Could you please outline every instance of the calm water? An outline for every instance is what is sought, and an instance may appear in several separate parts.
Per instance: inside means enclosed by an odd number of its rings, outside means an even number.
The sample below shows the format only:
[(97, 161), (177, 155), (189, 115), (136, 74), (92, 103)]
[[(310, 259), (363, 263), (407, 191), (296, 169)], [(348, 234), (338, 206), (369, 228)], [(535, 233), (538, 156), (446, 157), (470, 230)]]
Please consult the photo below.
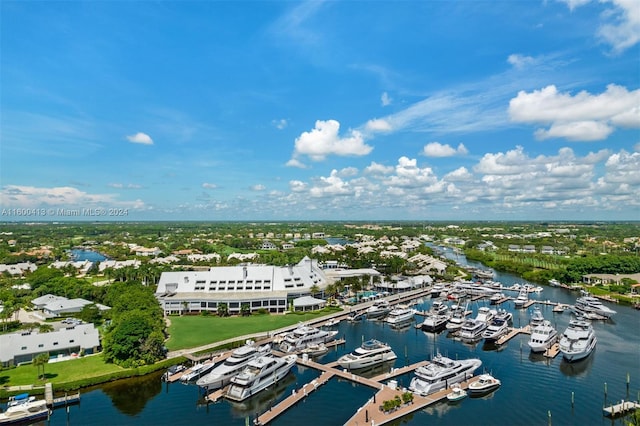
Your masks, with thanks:
[[(621, 306), (613, 306), (618, 312), (613, 321), (593, 323), (599, 343), (596, 350), (585, 362), (566, 364), (560, 356), (552, 360), (531, 355), (526, 344), (527, 336), (518, 336), (499, 349), (480, 344), (471, 346), (447, 337), (446, 331), (440, 334), (425, 333), (412, 327), (397, 331), (378, 321), (344, 322), (339, 325), (339, 336), (347, 339), (346, 345), (323, 356), (320, 362), (331, 362), (361, 343), (363, 339), (376, 338), (391, 344), (398, 355), (395, 367), (423, 360), (438, 351), (452, 358), (479, 357), (483, 362), (481, 369), (491, 372), (502, 381), (502, 387), (489, 396), (478, 399), (467, 398), (457, 405), (440, 403), (406, 417), (395, 424), (420, 425), (547, 425), (549, 411), (554, 425), (611, 425), (612, 421), (602, 416), (605, 382), (608, 390), (607, 403), (629, 398), (637, 399), (640, 391), (640, 312)], [(313, 369), (294, 367), (291, 374), (281, 383), (239, 405), (225, 401), (203, 406), (197, 386), (161, 383), (160, 374), (108, 384), (83, 392), (81, 404), (70, 408), (68, 415), (63, 409), (56, 410), (50, 420), (50, 425), (164, 425), (193, 425), (198, 424), (243, 425), (257, 413), (264, 411), (319, 374)], [(276, 420), (273, 425), (341, 425), (375, 393), (372, 389), (335, 378)], [(542, 294), (532, 294), (532, 298), (573, 303), (577, 294), (546, 286)], [(555, 315), (549, 306), (542, 311), (562, 333), (571, 318), (569, 312)], [(514, 325), (526, 324), (530, 312), (514, 309), (511, 301), (502, 306), (514, 312)], [(524, 280), (507, 274), (497, 274), (496, 279), (507, 285)], [(400, 384), (408, 386), (412, 375), (399, 377)], [(432, 301), (428, 297), (418, 309), (428, 309)], [(480, 302), (471, 306), (474, 311), (487, 303)], [(626, 384), (627, 372), (630, 376), (629, 396)], [(570, 403), (573, 391), (575, 404), (573, 410)], [(614, 424), (621, 425), (623, 420), (616, 420)]]
[(74, 261), (82, 261), (87, 260), (93, 262), (101, 262), (108, 259), (103, 255), (95, 251), (91, 250), (78, 249), (74, 249), (70, 251), (72, 257)]

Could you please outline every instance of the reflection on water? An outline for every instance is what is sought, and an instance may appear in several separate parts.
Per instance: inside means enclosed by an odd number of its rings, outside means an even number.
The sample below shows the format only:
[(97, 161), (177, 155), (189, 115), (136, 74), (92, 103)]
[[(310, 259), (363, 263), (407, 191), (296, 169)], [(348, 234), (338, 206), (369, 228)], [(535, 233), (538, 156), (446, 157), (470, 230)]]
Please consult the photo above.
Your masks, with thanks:
[(360, 369), (355, 369), (349, 371), (354, 374), (363, 377), (367, 378), (371, 378), (379, 375), (389, 373), (395, 364), (396, 360), (388, 361), (382, 364), (375, 365), (373, 366)]
[(450, 402), (446, 401), (448, 402), (438, 403), (427, 407), (422, 411), (430, 415), (437, 415), (437, 417), (442, 417), (446, 414), (452, 410), (460, 409), (462, 405), (462, 401)]
[(111, 400), (114, 406), (121, 412), (130, 416), (135, 416), (142, 412), (149, 401), (162, 392), (162, 381), (159, 379), (164, 372), (160, 371), (155, 373), (143, 376), (108, 383), (102, 386), (102, 390)]
[[(575, 362), (568, 362), (562, 358), (560, 365), (560, 370), (562, 374), (566, 376), (575, 377), (584, 376), (590, 369), (594, 362), (596, 355), (596, 348), (586, 359)], [(557, 356), (562, 357), (562, 353)]]
[(291, 372), (289, 374), (275, 384), (253, 396), (241, 402), (229, 401), (233, 414), (238, 417), (253, 416), (257, 413), (262, 413), (269, 409), (274, 402), (280, 400), (288, 386), (292, 384), (296, 381), (296, 375)]
[(542, 353), (536, 353), (529, 351), (529, 358), (528, 356), (529, 361), (536, 363), (545, 363), (548, 365), (551, 363), (552, 359), (548, 357), (544, 356), (544, 354)]

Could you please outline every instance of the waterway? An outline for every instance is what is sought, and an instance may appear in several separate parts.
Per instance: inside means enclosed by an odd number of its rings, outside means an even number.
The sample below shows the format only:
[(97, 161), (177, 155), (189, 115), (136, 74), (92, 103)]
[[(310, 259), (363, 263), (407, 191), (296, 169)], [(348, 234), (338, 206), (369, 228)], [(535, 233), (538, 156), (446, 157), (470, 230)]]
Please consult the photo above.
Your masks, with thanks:
[[(618, 311), (613, 320), (593, 323), (599, 343), (596, 350), (586, 361), (570, 364), (562, 360), (561, 355), (552, 360), (529, 354), (526, 335), (519, 335), (500, 348), (482, 344), (468, 345), (447, 336), (446, 331), (440, 334), (426, 333), (411, 326), (401, 330), (394, 329), (379, 321), (342, 322), (338, 327), (340, 337), (345, 337), (347, 344), (319, 358), (320, 362), (331, 362), (360, 344), (364, 339), (375, 338), (390, 343), (398, 356), (394, 366), (398, 367), (430, 358), (436, 352), (458, 359), (476, 357), (482, 360), (482, 367), (475, 373), (490, 372), (502, 381), (502, 387), (484, 398), (468, 398), (457, 404), (439, 403), (399, 420), (395, 425), (508, 425), (623, 425), (623, 419), (613, 421), (602, 416), (602, 406), (624, 399), (640, 399), (640, 312), (624, 306), (612, 306)], [(197, 424), (244, 425), (252, 421), (256, 413), (264, 411), (318, 376), (318, 372), (310, 368), (294, 367), (291, 374), (276, 386), (240, 404), (223, 400), (214, 404), (204, 404), (195, 385), (167, 384), (160, 381), (160, 373), (144, 377), (107, 384), (83, 391), (81, 405), (56, 410), (50, 419), (49, 425), (193, 425)], [(334, 377), (324, 386), (274, 421), (273, 425), (341, 425), (374, 394), (374, 390)], [(541, 294), (531, 294), (532, 298), (572, 304), (578, 295), (560, 288), (545, 287)], [(569, 312), (553, 313), (551, 307), (545, 307), (542, 312), (562, 333), (572, 316)], [(511, 301), (502, 305), (514, 313), (514, 326), (526, 325), (531, 310), (515, 310)], [(526, 282), (511, 274), (497, 273), (495, 279), (506, 285)], [(401, 385), (408, 386), (412, 376), (408, 374), (398, 378)], [(477, 302), (469, 307), (475, 312), (489, 302)], [(428, 309), (433, 301), (427, 297), (419, 309)]]
[(87, 260), (93, 262), (101, 262), (108, 259), (105, 256), (98, 252), (92, 250), (82, 249), (71, 249), (70, 252), (71, 258), (75, 261), (83, 261)]

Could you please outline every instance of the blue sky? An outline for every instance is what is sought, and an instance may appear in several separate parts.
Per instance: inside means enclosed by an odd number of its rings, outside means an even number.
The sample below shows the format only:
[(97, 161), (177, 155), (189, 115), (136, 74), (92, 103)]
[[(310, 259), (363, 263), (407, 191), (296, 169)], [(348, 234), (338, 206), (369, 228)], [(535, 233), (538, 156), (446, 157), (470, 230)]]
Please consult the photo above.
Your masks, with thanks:
[[(3, 220), (64, 220), (60, 209), (91, 209), (107, 220), (555, 220), (579, 219), (640, 220), (640, 3), (634, 0), (449, 1), (175, 2), (28, 2), (3, 0), (1, 6), (0, 191)], [(124, 217), (109, 216), (113, 209), (127, 209)]]

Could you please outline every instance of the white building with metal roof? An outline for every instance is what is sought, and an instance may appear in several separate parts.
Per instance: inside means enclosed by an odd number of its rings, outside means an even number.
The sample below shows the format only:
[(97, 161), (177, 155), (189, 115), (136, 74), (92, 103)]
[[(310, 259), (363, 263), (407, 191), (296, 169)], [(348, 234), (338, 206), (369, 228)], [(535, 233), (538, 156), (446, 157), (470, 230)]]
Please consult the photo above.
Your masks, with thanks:
[(248, 304), (252, 312), (262, 309), (275, 313), (285, 312), (290, 301), (298, 297), (309, 295), (313, 286), (323, 289), (328, 283), (326, 275), (316, 260), (305, 257), (298, 264), (283, 267), (251, 264), (245, 265), (212, 267), (205, 271), (180, 271), (162, 272), (155, 294), (166, 314), (179, 314), (189, 312), (217, 312), (219, 304), (225, 303), (230, 314), (239, 313), (243, 304)]
[(65, 327), (53, 332), (43, 333), (36, 331), (23, 331), (18, 333), (0, 334), (0, 364), (5, 367), (30, 362), (39, 354), (48, 353), (51, 358), (63, 355), (80, 354), (81, 350), (85, 354), (91, 354), (100, 350), (100, 343), (98, 330), (90, 323)]

